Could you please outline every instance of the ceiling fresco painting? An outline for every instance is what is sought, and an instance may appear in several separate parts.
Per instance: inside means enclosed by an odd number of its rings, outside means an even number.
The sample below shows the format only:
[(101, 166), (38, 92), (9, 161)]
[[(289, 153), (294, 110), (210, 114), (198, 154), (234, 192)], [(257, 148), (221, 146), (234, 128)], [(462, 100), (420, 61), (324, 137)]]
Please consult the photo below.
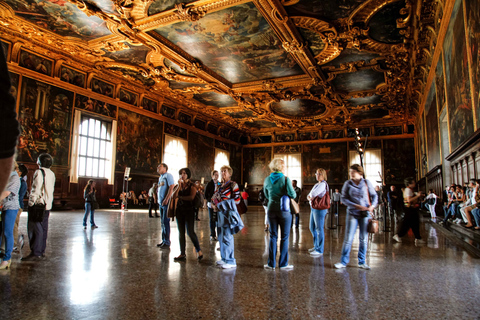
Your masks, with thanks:
[(198, 21), (178, 23), (167, 27), (156, 29), (159, 34), (171, 41), (227, 80), (234, 83), (303, 74), (303, 72), (292, 57), (282, 49), (281, 43), (270, 26), (253, 4), (247, 3), (207, 15)]
[(375, 71), (370, 69), (371, 70), (364, 70), (352, 73), (348, 73), (338, 74), (332, 82), (336, 90), (347, 93), (352, 92), (360, 91), (373, 90), (379, 85), (385, 82), (385, 77), (383, 73)]
[[(205, 131), (211, 126), (247, 141), (253, 136), (275, 136), (274, 132), (306, 134), (305, 139), (334, 139), (342, 137), (345, 130), (356, 126), (365, 128), (401, 126), (414, 123), (422, 88), (409, 63), (416, 49), (411, 30), (415, 13), (412, 0), (313, 0), (271, 1), (213, 0), (121, 0), (0, 0), (0, 37), (3, 43), (10, 43), (8, 64), (36, 71), (41, 78), (56, 77), (71, 90), (79, 86), (148, 110), (177, 121), (180, 114), (192, 115), (191, 123)], [(86, 96), (82, 104), (89, 104)], [(163, 100), (172, 107), (164, 107)]]
[(157, 0), (150, 4), (150, 5), (148, 9), (148, 15), (153, 15), (167, 10), (174, 9), (177, 4), (184, 3), (188, 4), (197, 0)]
[(208, 93), (196, 94), (195, 93), (194, 98), (204, 104), (204, 105), (217, 107), (219, 108), (223, 108), (235, 106), (237, 102), (231, 97), (227, 95), (215, 93), (216, 92), (206, 92)]
[(97, 17), (89, 17), (74, 5), (65, 0), (52, 0), (48, 1), (42, 0), (26, 0), (22, 1), (12, 0), (5, 0), (7, 4), (11, 6), (17, 16), (21, 17), (38, 26), (46, 29), (64, 37), (73, 37), (85, 40), (90, 40), (111, 34), (103, 20)]
[(399, 31), (396, 27), (396, 20), (405, 18), (405, 15), (400, 15), (400, 10), (405, 7), (405, 1), (399, 1), (387, 5), (374, 15), (370, 21), (368, 26), (369, 28), (369, 34), (373, 39), (383, 43), (400, 43), (404, 40)]
[(326, 107), (320, 103), (316, 101), (304, 99), (300, 99), (292, 101), (286, 101), (276, 102), (272, 103), (271, 107), (274, 112), (279, 115), (290, 117), (295, 117), (299, 115), (306, 117), (310, 117), (320, 115), (326, 111)]

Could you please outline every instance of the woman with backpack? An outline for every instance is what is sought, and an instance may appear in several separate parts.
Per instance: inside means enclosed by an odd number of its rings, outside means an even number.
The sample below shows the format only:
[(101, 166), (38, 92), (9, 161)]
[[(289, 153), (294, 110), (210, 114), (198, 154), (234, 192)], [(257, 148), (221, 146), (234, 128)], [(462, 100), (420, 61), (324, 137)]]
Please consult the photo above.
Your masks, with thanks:
[(186, 243), (185, 232), (187, 231), (188, 235), (193, 243), (197, 253), (197, 259), (200, 260), (203, 258), (203, 254), (201, 250), (197, 236), (194, 230), (194, 222), (195, 218), (194, 207), (194, 201), (197, 191), (194, 183), (190, 181), (191, 173), (190, 169), (186, 168), (179, 169), (178, 192), (172, 197), (178, 199), (175, 213), (179, 235), (180, 248), (181, 252), (179, 256), (175, 257), (174, 261), (186, 261), (186, 250), (185, 252)]
[(309, 250), (311, 257), (317, 257), (322, 256), (324, 251), (324, 229), (325, 217), (329, 209), (318, 209), (314, 208), (315, 204), (315, 198), (322, 199), (329, 191), (327, 182), (327, 174), (325, 169), (320, 168), (316, 170), (315, 176), (318, 182), (314, 186), (310, 192), (307, 197), (311, 207), (310, 224), (310, 230), (313, 236), (314, 247)]

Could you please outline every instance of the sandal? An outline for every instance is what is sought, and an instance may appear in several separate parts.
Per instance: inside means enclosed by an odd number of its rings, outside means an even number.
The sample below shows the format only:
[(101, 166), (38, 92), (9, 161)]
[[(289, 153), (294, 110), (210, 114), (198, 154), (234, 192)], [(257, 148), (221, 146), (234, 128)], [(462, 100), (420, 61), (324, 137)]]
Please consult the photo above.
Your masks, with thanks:
[(480, 230), (480, 227), (476, 226), (478, 227), (473, 228), (476, 230)]
[(186, 259), (186, 255), (181, 254), (181, 255), (178, 256), (174, 258), (174, 261), (185, 261)]

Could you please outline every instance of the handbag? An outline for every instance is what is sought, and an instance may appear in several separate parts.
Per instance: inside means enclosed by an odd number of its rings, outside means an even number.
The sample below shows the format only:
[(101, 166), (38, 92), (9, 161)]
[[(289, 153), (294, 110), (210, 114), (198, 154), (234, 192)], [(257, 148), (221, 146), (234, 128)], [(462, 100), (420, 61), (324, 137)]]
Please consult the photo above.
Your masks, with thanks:
[(236, 204), (237, 210), (240, 215), (245, 214), (247, 211), (248, 210), (246, 204), (245, 206), (245, 201), (244, 203), (243, 199), (240, 199), (240, 200), (239, 204)]
[(312, 204), (311, 204), (313, 209), (322, 210), (331, 208), (330, 207), (330, 200), (329, 187), (327, 182), (325, 181), (326, 185), (327, 184), (326, 188), (326, 192), (324, 196), (322, 197), (317, 196), (312, 199)]
[(285, 195), (283, 195), (280, 201), (281, 205), (281, 210), (284, 211), (290, 211), (292, 215), (293, 214), (299, 214), (300, 210), (298, 203), (287, 195), (287, 178), (285, 175)]
[[(367, 231), (369, 233), (377, 233), (379, 230), (379, 223), (377, 219), (374, 218), (376, 217), (372, 217), (372, 218), (368, 220)], [(366, 188), (367, 192), (367, 196), (370, 207), (371, 206), (370, 195), (369, 196), (368, 185), (365, 179)], [(361, 213), (365, 212), (367, 215), (368, 217), (368, 211), (362, 211)]]
[[(39, 203), (28, 207), (28, 220), (32, 221), (33, 222), (43, 222), (43, 221), (45, 214), (46, 208), (46, 204), (43, 203)], [(39, 169), (42, 173), (43, 179), (43, 183), (42, 188), (44, 192), (45, 190), (45, 173), (43, 169)], [(43, 191), (42, 193), (42, 198), (43, 196)]]
[(95, 201), (94, 203), (93, 201), (93, 209), (95, 210), (100, 209), (99, 203)]

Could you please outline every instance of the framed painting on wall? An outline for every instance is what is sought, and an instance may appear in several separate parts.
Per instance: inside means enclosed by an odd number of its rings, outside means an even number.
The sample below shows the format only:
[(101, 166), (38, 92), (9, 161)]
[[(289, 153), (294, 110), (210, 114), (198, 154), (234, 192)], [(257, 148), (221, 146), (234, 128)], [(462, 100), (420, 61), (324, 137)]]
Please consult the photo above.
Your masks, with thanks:
[(470, 0), (472, 1), (465, 1), (467, 17), (466, 18), (466, 23), (468, 46), (469, 53), (471, 53), (471, 65), (470, 69), (472, 73), (472, 77), (473, 81), (472, 85), (474, 94), (473, 95), (473, 105), (476, 111), (476, 128), (480, 129), (480, 1)]
[(158, 113), (158, 102), (154, 100), (150, 99), (146, 97), (143, 97), (142, 101), (142, 105), (141, 107), (145, 110), (150, 111), (156, 113)]
[(117, 114), (117, 107), (108, 103), (91, 98), (82, 95), (76, 94), (75, 103), (76, 108), (91, 112), (97, 113), (97, 114), (113, 118), (116, 118)]
[(106, 82), (94, 77), (92, 80), (90, 85), (93, 92), (113, 98), (115, 86), (112, 84)]
[(161, 111), (162, 115), (166, 117), (171, 119), (175, 119), (176, 110), (173, 108), (169, 107), (165, 105), (163, 105)]
[(52, 76), (53, 60), (45, 58), (27, 51), (21, 50), (20, 53), (19, 64), (20, 66), (34, 71), (48, 76)]
[(138, 106), (138, 100), (139, 96), (138, 94), (122, 88), (120, 88), (119, 93), (119, 100), (126, 103), (134, 106)]
[(426, 145), (428, 161), (428, 172), (436, 166), (440, 164), (439, 130), (437, 108), (436, 89), (435, 82), (432, 83), (426, 102), (425, 107), (425, 111), (426, 119), (425, 117), (426, 140)]
[(62, 65), (60, 69), (60, 80), (74, 85), (80, 87), (84, 88), (85, 84), (86, 74), (82, 72), (76, 70)]

